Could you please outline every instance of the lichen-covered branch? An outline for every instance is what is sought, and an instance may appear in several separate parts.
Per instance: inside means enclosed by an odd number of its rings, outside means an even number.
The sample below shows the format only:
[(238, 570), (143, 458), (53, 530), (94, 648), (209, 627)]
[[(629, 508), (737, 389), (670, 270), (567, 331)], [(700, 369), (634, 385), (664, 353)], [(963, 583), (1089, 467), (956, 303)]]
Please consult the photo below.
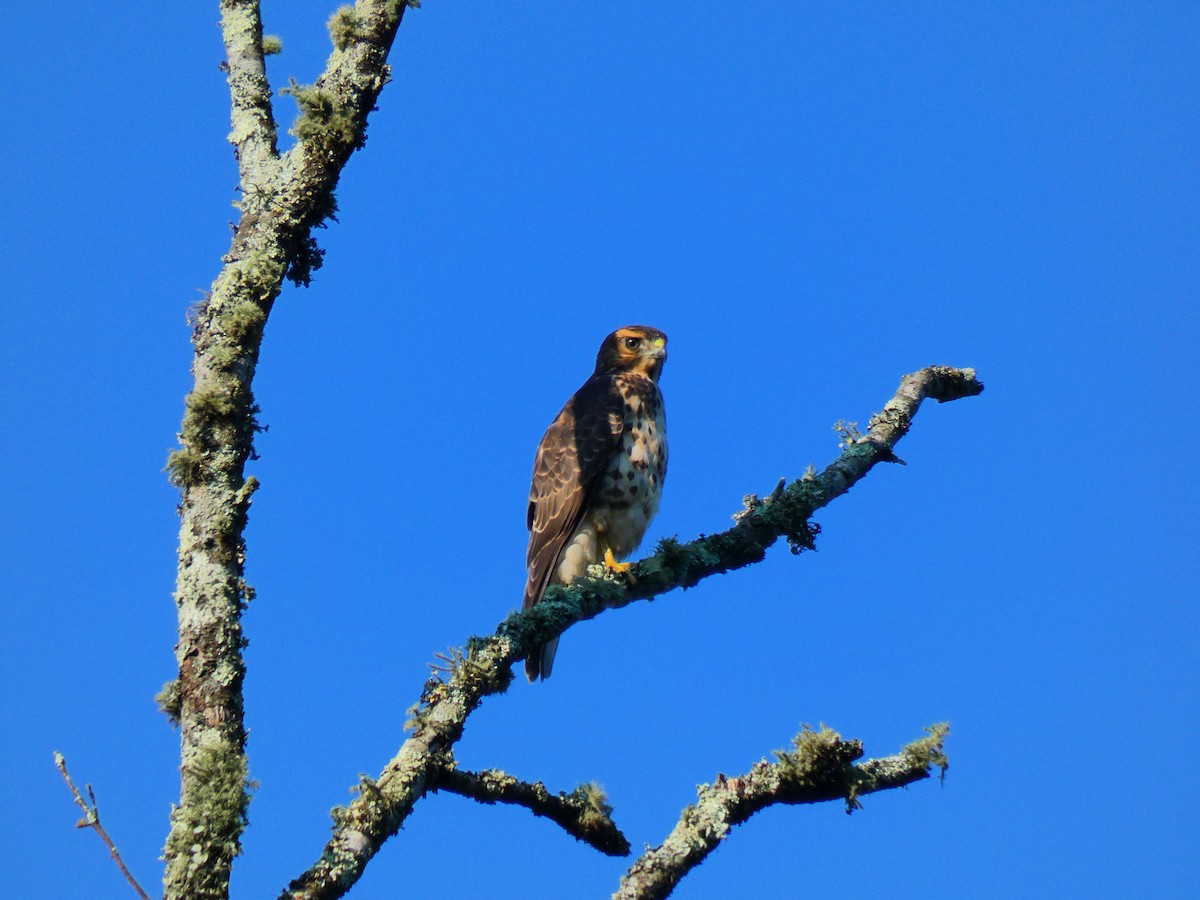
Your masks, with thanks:
[(320, 80), (324, 107), (337, 111), (337, 127), (302, 102), (297, 144), (281, 157), (276, 154), (276, 132), (263, 60), (263, 28), (258, 0), (220, 0), (231, 102), (231, 142), (236, 147), (241, 185), (240, 214), (228, 253), (205, 301), (193, 313), (193, 387), (186, 399), (178, 449), (167, 460), (172, 481), (183, 490), (176, 595), (179, 626), (177, 683), (162, 691), (181, 730), (181, 793), (165, 848), (164, 892), (168, 898), (227, 898), (232, 860), (238, 854), (250, 795), (242, 701), (243, 677), (241, 613), (254, 593), (244, 580), (244, 528), (257, 480), (244, 474), (257, 427), (252, 385), (266, 322), (285, 277), (306, 284), (321, 258), (310, 233), (334, 212), (334, 190), (349, 155), (364, 143), (367, 118), (389, 74), (386, 59), (406, 5), (388, 0), (364, 0), (355, 7), (363, 27), (335, 46)]
[(824, 471), (780, 486), (765, 500), (750, 498), (731, 529), (684, 544), (674, 540), (662, 540), (656, 553), (633, 568), (628, 580), (618, 576), (577, 579), (570, 587), (551, 586), (541, 603), (523, 613), (514, 613), (488, 638), (471, 638), (464, 653), (455, 655), (447, 672), (428, 680), (410, 721), (412, 733), (375, 782), (339, 815), (334, 832), (318, 861), (292, 882), (282, 896), (306, 900), (340, 897), (353, 885), (383, 842), (396, 833), (418, 799), (428, 790), (437, 759), (450, 752), (462, 733), (466, 719), (486, 696), (503, 692), (512, 681), (512, 664), (574, 624), (640, 599), (650, 599), (679, 587), (691, 587), (706, 577), (757, 563), (780, 537), (786, 537), (795, 552), (811, 546), (818, 528), (809, 521), (814, 512), (846, 492), (879, 462), (897, 460), (893, 447), (905, 435), (923, 399), (946, 401), (977, 395), (984, 389), (973, 370), (934, 366), (904, 377), (896, 394), (872, 420), (867, 434), (848, 439), (846, 449)]
[(550, 819), (576, 838), (611, 856), (627, 856), (630, 852), (630, 844), (611, 818), (612, 809), (602, 789), (596, 784), (582, 784), (569, 794), (563, 793), (552, 794), (541, 781), (530, 784), (498, 770), (488, 770), (476, 773), (459, 769), (452, 763), (438, 764), (430, 779), (431, 790), (450, 792), (488, 804), (505, 803), (523, 806), (537, 815)]
[(271, 90), (265, 71), (262, 23), (258, 0), (220, 0), (221, 26), (226, 53), (226, 62), (231, 99), (232, 130), (228, 138), (236, 150), (243, 187), (256, 178), (273, 178), (277, 170), (276, 125), (271, 106)]
[(907, 746), (895, 756), (854, 764), (863, 754), (861, 741), (843, 741), (835, 731), (824, 728), (817, 732), (805, 727), (795, 739), (792, 751), (776, 751), (776, 762), (759, 761), (748, 773), (731, 779), (721, 774), (713, 783), (699, 787), (697, 802), (685, 808), (673, 830), (660, 846), (647, 850), (624, 875), (613, 900), (654, 900), (668, 896), (680, 879), (701, 862), (727, 837), (732, 828), (771, 805), (815, 803), (843, 799), (849, 812), (860, 805), (858, 797), (881, 790), (903, 786), (928, 777), (933, 766), (945, 771), (948, 764), (942, 749), (948, 726), (934, 725), (927, 736)]

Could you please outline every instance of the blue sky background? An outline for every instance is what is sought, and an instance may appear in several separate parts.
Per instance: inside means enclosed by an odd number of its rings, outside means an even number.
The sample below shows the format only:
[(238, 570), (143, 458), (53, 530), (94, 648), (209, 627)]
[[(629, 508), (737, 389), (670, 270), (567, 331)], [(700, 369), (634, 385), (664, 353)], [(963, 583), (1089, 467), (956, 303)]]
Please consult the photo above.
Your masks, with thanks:
[[(872, 797), (850, 818), (837, 805), (769, 810), (742, 828), (677, 890), (677, 897), (1179, 897), (1200, 891), (1196, 846), (1198, 641), (1195, 416), (1200, 8), (1183, 3), (913, 4), (489, 4), (430, 2), (407, 17), (393, 52), (394, 77), (339, 188), (340, 221), (318, 235), (329, 255), (309, 290), (286, 289), (270, 320), (256, 387), (265, 422), (250, 529), (247, 710), (255, 794), (234, 896), (273, 896), (316, 857), (359, 772), (375, 775), (396, 750), (433, 653), (490, 630), (520, 602), (525, 544), (524, 511), (533, 451), (544, 427), (588, 373), (598, 341), (615, 326), (642, 321), (670, 334), (665, 378), (672, 452), (664, 504), (647, 540), (722, 530), (742, 499), (836, 456), (835, 420), (868, 421), (908, 372), (934, 362), (978, 368), (984, 396), (922, 411), (900, 455), (820, 515), (819, 552), (797, 558), (777, 546), (762, 565), (580, 625), (564, 638), (552, 680), (486, 701), (458, 747), (463, 766), (501, 768), (560, 790), (594, 778), (606, 787), (634, 848), (660, 842), (702, 781), (744, 771), (807, 723), (825, 722), (886, 756), (941, 719), (953, 722), (948, 780)], [(178, 742), (151, 697), (174, 673), (176, 494), (161, 472), (190, 382), (187, 309), (211, 283), (228, 242), (235, 183), (216, 4), (66, 5), (38, 12), (38, 38), (12, 42), (0, 63), (6, 85), (4, 325), (0, 568), (5, 575), (0, 842), (10, 851), (6, 893), (29, 898), (130, 897), (97, 839), (72, 827), (77, 815), (50, 759), (63, 750), (78, 781), (94, 784), (104, 820), (142, 883), (156, 893), (170, 802), (177, 797)], [(352, 896), (607, 897), (629, 862), (604, 858), (524, 811), (431, 795), (370, 866)], [(313, 79), (326, 57), (328, 2), (266, 3), (266, 30), (283, 36), (285, 52), (269, 62), (274, 85)]]

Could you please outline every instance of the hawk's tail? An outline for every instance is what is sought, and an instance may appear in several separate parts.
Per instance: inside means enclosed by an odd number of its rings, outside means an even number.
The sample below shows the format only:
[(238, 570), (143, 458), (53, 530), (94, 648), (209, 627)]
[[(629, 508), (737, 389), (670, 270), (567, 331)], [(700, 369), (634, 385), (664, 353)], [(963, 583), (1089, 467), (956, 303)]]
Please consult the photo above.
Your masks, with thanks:
[(544, 680), (550, 676), (552, 669), (559, 640), (557, 636), (539, 648), (534, 648), (526, 659), (525, 664), (525, 671), (529, 681), (534, 682), (540, 679)]
[[(547, 546), (530, 561), (528, 575), (522, 609), (527, 610), (540, 601), (550, 581), (559, 557)], [(559, 638), (555, 638), (540, 647), (536, 647), (531, 650), (525, 662), (525, 669), (528, 680), (532, 682), (549, 677), (552, 669)]]

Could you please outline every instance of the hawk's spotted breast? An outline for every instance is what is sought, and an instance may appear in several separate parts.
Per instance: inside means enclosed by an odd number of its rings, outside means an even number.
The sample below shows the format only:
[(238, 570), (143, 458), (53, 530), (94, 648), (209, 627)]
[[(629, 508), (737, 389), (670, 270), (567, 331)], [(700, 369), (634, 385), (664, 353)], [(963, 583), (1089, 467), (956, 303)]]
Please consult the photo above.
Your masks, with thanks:
[[(636, 549), (658, 508), (667, 462), (665, 411), (657, 384), (666, 356), (666, 335), (648, 326), (628, 326), (610, 334), (601, 345), (592, 377), (574, 394), (544, 434), (535, 459), (527, 522), (531, 534), (527, 555), (528, 573), (523, 609), (538, 603), (552, 580), (565, 584), (585, 573), (588, 566), (603, 560), (611, 565)], [(528, 656), (525, 669), (530, 681), (550, 676), (558, 640), (554, 639)]]

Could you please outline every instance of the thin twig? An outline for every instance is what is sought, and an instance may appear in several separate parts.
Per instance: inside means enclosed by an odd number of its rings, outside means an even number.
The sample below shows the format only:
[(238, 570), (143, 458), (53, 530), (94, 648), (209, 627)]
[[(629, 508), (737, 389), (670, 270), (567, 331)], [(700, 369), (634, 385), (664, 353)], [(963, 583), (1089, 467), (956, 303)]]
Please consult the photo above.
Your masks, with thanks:
[(84, 817), (75, 824), (77, 828), (90, 828), (94, 829), (108, 849), (116, 864), (129, 883), (142, 900), (150, 900), (149, 896), (139, 884), (124, 863), (116, 846), (101, 824), (93, 790), (90, 784), (85, 785), (90, 803), (84, 799), (68, 773), (65, 759), (62, 754), (56, 751), (54, 755), (55, 764), (71, 791), (76, 803), (84, 813)]
[(307, 285), (322, 258), (311, 232), (335, 213), (334, 190), (347, 159), (364, 142), (366, 122), (389, 75), (386, 59), (406, 6), (402, 0), (358, 0), (352, 13), (353, 27), (341, 30), (323, 72), (314, 84), (294, 86), (302, 114), (296, 124), (297, 143), (281, 158), (265, 68), (260, 0), (221, 0), (221, 22), (231, 103), (231, 141), (236, 149), (241, 192), (238, 221), (220, 271), (193, 316), (193, 387), (186, 399), (179, 446), (167, 460), (172, 480), (181, 490), (176, 600), (179, 628), (176, 652), (179, 668), (173, 717), (180, 725), (180, 793), (165, 846), (164, 896), (170, 900), (228, 896), (232, 862), (240, 853), (250, 799), (243, 690), (245, 667), (242, 615), (253, 591), (245, 582), (245, 529), (257, 480), (246, 472), (259, 426), (253, 386), (265, 326), (285, 278)]

